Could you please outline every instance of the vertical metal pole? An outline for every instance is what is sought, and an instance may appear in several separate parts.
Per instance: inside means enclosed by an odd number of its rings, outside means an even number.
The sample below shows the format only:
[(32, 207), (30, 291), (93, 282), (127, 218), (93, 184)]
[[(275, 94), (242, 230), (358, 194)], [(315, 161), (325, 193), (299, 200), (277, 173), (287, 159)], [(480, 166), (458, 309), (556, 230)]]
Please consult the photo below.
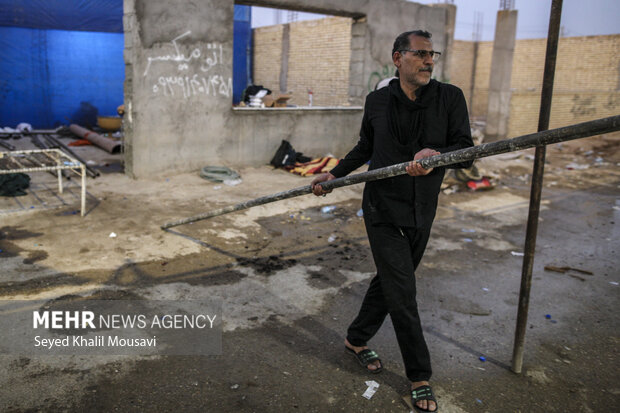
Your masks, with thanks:
[[(512, 363), (512, 371), (521, 374), (523, 358), (525, 337), (527, 322), (533, 265), (535, 250), (544, 170), (545, 154), (545, 146), (540, 146), (536, 148), (531, 187), (530, 203), (525, 243), (519, 302)], [(541, 101), (539, 116), (538, 131), (548, 130), (550, 116), (559, 33), (562, 5), (562, 0), (552, 0), (546, 54)]]
[(80, 165), (81, 177), (81, 215), (82, 217), (85, 215), (85, 211), (86, 189), (86, 170), (85, 166), (82, 164)]
[(59, 194), (62, 194), (63, 192), (62, 175), (62, 170), (60, 169), (57, 170), (58, 186)]

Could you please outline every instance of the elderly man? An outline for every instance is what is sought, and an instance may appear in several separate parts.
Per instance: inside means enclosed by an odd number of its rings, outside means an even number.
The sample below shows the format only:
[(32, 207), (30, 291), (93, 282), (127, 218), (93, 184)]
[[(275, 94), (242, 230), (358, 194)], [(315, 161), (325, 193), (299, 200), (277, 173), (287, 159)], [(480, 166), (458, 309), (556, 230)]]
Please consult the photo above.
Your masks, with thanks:
[[(431, 412), (438, 410), (437, 402), (428, 381), (432, 375), (430, 355), (424, 338), (416, 301), (415, 271), (423, 255), (436, 211), (438, 195), (445, 172), (445, 168), (425, 169), (417, 161), (423, 158), (471, 146), (472, 142), (466, 104), (462, 91), (457, 87), (431, 79), (434, 64), (440, 53), (433, 50), (430, 32), (418, 30), (401, 33), (394, 42), (392, 56), (398, 78), (391, 80), (388, 86), (374, 91), (367, 96), (358, 144), (330, 172), (319, 176), (312, 182), (314, 195), (326, 195), (320, 183), (344, 176), (370, 160), (370, 170), (408, 161), (407, 174), (366, 184), (362, 203), (366, 229), (377, 272), (371, 281), (358, 314), (348, 329), (344, 345), (369, 372), (376, 373), (382, 371), (382, 364), (376, 353), (367, 347), (367, 343), (377, 332), (387, 315), (391, 317), (411, 388), (412, 402), (416, 411)], [(469, 167), (472, 163), (466, 162), (456, 167)]]

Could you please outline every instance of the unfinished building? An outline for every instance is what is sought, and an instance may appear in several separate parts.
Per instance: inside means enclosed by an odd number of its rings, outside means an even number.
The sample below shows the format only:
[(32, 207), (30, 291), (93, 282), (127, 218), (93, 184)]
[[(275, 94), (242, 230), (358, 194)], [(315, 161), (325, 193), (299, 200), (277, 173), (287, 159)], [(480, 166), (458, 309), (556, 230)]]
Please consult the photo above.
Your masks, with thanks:
[[(179, 0), (160, 2), (141, 0), (124, 0), (125, 61), (126, 65), (125, 94), (126, 112), (124, 122), (126, 161), (125, 170), (131, 177), (139, 178), (163, 172), (195, 170), (207, 164), (258, 165), (267, 163), (283, 139), (290, 141), (296, 148), (306, 153), (331, 153), (341, 155), (356, 142), (369, 79), (391, 65), (390, 53), (393, 40), (398, 33), (413, 29), (424, 29), (433, 33), (434, 43), (448, 55), (451, 42), (449, 23), (455, 21), (448, 16), (456, 11), (452, 5), (425, 6), (401, 0), (387, 0), (379, 2), (344, 0), (243, 0), (212, 0), (195, 5)], [(350, 19), (351, 40), (348, 55), (332, 57), (341, 64), (344, 58), (349, 69), (346, 103), (337, 107), (321, 106), (267, 109), (233, 108), (231, 104), (232, 78), (233, 17), (235, 4), (269, 7), (326, 14)], [(291, 37), (289, 32), (289, 51), (313, 41)], [(447, 67), (438, 64), (435, 77), (441, 78), (447, 74)], [(292, 52), (287, 59), (289, 69), (295, 64)], [(280, 74), (281, 66), (273, 68)]]

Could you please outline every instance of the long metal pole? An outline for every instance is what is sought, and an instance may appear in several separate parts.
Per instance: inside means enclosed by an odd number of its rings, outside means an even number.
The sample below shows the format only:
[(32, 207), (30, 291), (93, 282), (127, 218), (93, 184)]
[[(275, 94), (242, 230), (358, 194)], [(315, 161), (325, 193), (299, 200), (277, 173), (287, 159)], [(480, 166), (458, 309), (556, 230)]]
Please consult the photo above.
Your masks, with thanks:
[(98, 171), (95, 170), (87, 164), (85, 160), (84, 160), (66, 145), (51, 135), (47, 136), (48, 135), (42, 135), (47, 141), (56, 146), (61, 150), (65, 151), (67, 153), (83, 164), (84, 164), (88, 174), (93, 178), (95, 178), (100, 175)]
[[(526, 234), (519, 301), (512, 362), (512, 370), (516, 373), (521, 373), (523, 360), (525, 337), (529, 307), (529, 302), (539, 216), (546, 149), (545, 145), (536, 148), (532, 179), (529, 210)], [(559, 35), (562, 5), (562, 0), (553, 0), (551, 7), (542, 90), (541, 95), (541, 103), (539, 115), (538, 132), (548, 130), (550, 115)]]
[[(522, 136), (516, 138), (487, 143), (472, 147), (425, 158), (419, 161), (424, 168), (439, 167), (499, 154), (521, 150), (538, 146), (552, 144), (620, 130), (620, 115), (619, 115), (574, 125)], [(312, 193), (311, 185), (307, 185), (271, 195), (258, 198), (241, 203), (213, 210), (196, 216), (167, 223), (161, 226), (162, 230), (177, 226), (273, 202)], [(321, 184), (325, 190), (402, 175), (406, 173), (407, 162), (332, 180)]]

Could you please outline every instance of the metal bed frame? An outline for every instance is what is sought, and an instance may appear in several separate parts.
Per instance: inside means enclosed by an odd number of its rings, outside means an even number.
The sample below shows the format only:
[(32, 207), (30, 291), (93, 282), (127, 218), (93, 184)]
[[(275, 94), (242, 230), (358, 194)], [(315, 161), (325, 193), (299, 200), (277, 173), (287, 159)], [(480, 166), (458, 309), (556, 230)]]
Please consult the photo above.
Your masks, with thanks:
[(69, 170), (81, 177), (81, 216), (85, 216), (86, 182), (86, 169), (85, 165), (58, 149), (42, 149), (38, 150), (28, 150), (4, 152), (0, 152), (0, 174), (22, 173), (52, 171), (57, 171), (59, 193), (63, 194), (62, 174), (63, 170)]

